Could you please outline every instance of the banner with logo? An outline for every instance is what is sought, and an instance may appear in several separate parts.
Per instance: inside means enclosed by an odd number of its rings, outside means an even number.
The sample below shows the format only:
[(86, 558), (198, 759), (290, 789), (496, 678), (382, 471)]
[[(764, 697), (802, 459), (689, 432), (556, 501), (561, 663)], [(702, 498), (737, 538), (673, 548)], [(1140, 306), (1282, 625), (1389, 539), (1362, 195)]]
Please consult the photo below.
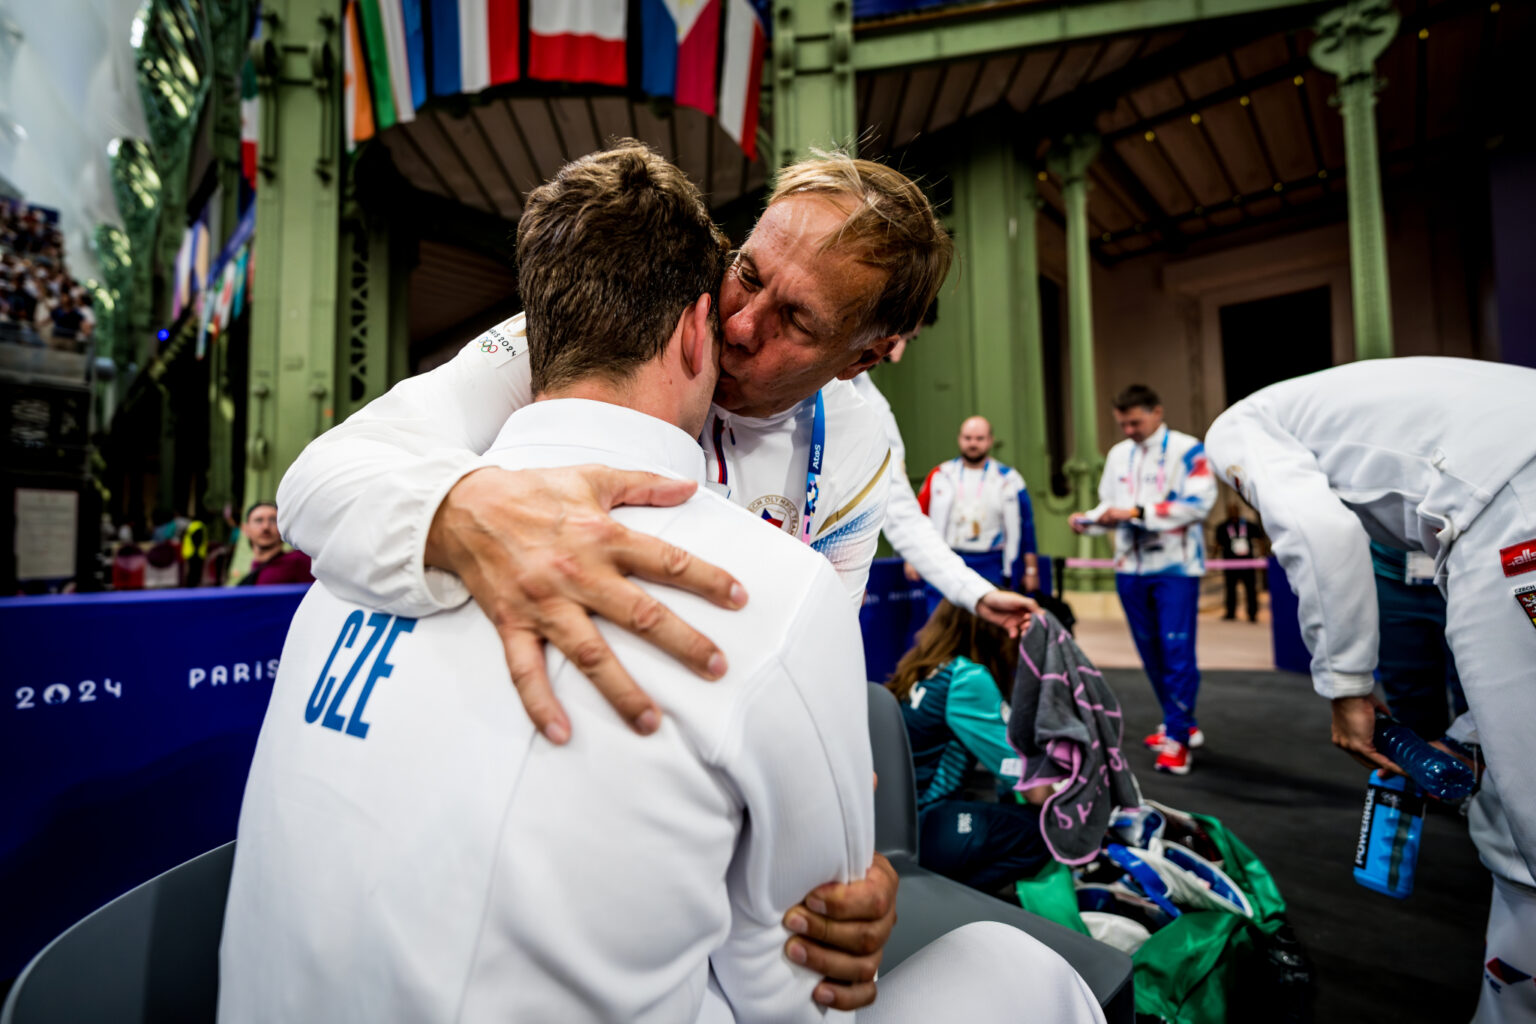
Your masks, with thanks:
[(234, 839), (244, 785), (289, 623), (308, 586), (277, 586), (260, 588), (200, 589), (8, 599), (0, 604), (0, 634), (9, 640), (0, 718), (0, 916), (0, 978), (12, 977), (53, 937), (111, 899), (187, 859)]

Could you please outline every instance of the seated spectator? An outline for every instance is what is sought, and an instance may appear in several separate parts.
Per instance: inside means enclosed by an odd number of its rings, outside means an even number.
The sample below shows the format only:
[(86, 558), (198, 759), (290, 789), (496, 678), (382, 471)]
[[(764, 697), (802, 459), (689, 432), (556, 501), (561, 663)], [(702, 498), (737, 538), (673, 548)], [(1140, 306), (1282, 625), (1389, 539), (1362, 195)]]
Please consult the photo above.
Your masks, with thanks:
[[(946, 602), (941, 601), (886, 685), (899, 699), (911, 742), (918, 794), (920, 863), (927, 868), (989, 893), (1035, 873), (1051, 858), (1041, 835), (1038, 808), (1019, 805), (1012, 790), (1022, 771), (1021, 759), (1007, 741), (1008, 701), (1018, 660), (1017, 645), (1004, 630)], [(967, 771), (978, 760), (997, 782), (1001, 803), (960, 799)], [(1027, 793), (1031, 801), (1043, 800), (1048, 790)]]
[(250, 507), (241, 530), (249, 560), (247, 565), (239, 553), (235, 564), (231, 566), (228, 585), (264, 585), (314, 582), (309, 556), (285, 545), (278, 530), (276, 504), (263, 501)]
[(67, 289), (59, 295), (58, 302), (50, 314), (52, 326), (52, 337), (56, 343), (62, 342), (68, 344), (59, 347), (74, 347), (73, 343), (80, 337), (84, 317), (77, 305), (74, 297)]

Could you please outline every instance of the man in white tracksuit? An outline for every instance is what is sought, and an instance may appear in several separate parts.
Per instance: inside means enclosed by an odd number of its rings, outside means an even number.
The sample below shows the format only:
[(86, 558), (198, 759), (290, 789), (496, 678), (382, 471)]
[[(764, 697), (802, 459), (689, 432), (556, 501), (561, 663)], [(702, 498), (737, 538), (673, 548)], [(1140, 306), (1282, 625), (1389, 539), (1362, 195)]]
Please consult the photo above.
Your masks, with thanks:
[[(977, 570), (1003, 587), (1011, 587), (1017, 562), (1022, 555), (1027, 566), (1024, 590), (1038, 590), (1037, 564), (1032, 548), (1032, 514), (1025, 516), (1030, 501), (1022, 475), (1015, 469), (990, 457), (993, 440), (992, 426), (984, 416), (970, 416), (962, 423), (958, 439), (960, 455), (931, 469), (919, 493), (919, 502), (951, 548)], [(1026, 518), (1031, 535), (1029, 544), (1025, 543)]]
[(1434, 558), (1436, 580), (1447, 597), (1447, 635), (1471, 708), (1449, 731), (1454, 740), (1481, 744), (1487, 770), (1470, 810), (1471, 834), (1495, 880), (1477, 1021), (1536, 1021), (1536, 791), (1536, 517), (1536, 443), (1526, 417), (1536, 391), (1536, 370), (1451, 358), (1402, 358), (1353, 363), (1271, 386), (1240, 401), (1221, 415), (1206, 434), (1215, 470), (1257, 508), (1298, 599), (1316, 692), (1333, 700), (1333, 741), (1362, 760), (1383, 764), (1373, 745), (1373, 676), (1378, 650), (1378, 621), (1369, 540)]
[[(516, 701), (495, 627), (473, 602), (419, 621), (369, 609), (315, 586), (294, 618), (246, 792), (221, 950), (221, 1021), (650, 1020), (821, 1020), (825, 1011), (810, 998), (821, 978), (783, 955), (784, 915), (797, 895), (827, 876), (854, 879), (870, 860), (874, 829), (863, 673), (855, 615), (830, 565), (795, 539), (765, 531), (720, 496), (699, 492), (678, 508), (620, 510), (620, 518), (731, 568), (760, 598), (739, 614), (675, 592), (667, 596), (723, 639), (732, 671), (710, 688), (644, 641), (605, 623), (610, 642), (668, 705), (667, 725), (651, 740), (633, 734), (561, 654), (548, 665), (583, 726), (570, 746), (548, 744)], [(511, 415), (487, 456), (505, 467), (541, 467), (593, 462), (701, 480), (704, 460), (693, 438), (706, 419), (719, 364), (711, 294), (726, 248), (694, 186), (655, 153), (633, 144), (573, 162), (529, 197), (519, 229), (519, 289), (540, 323), (561, 325), (530, 339), (536, 402)], [(1032, 1005), (1074, 1022), (1103, 1021), (1090, 992), (1066, 963), (1025, 934), (983, 924), (936, 943), (928, 956), (897, 967), (869, 1020), (926, 1020), (951, 1005), (944, 983), (968, 989), (966, 1019), (1007, 1020)], [(1006, 949), (979, 968), (978, 944)], [(640, 250), (653, 258), (640, 264), (614, 255)]]
[(1196, 632), (1200, 583), (1206, 562), (1202, 524), (1214, 504), (1217, 488), (1200, 439), (1169, 428), (1163, 421), (1163, 410), (1156, 392), (1143, 385), (1130, 385), (1114, 399), (1114, 415), (1127, 438), (1110, 448), (1099, 484), (1099, 505), (1070, 519), (1074, 531), (1095, 534), (1113, 530), (1116, 586), (1133, 639), (1163, 712), (1163, 724), (1143, 741), (1156, 754), (1155, 770), (1179, 775), (1188, 774), (1192, 761), (1191, 749), (1204, 743), (1195, 714), (1200, 680), (1196, 655)]
[[(554, 602), (519, 587), (527, 571), (517, 559), (529, 546), (557, 551), (560, 570), (543, 588), (596, 579), (604, 585), (574, 593), (612, 620), (642, 633), (703, 674), (719, 675), (726, 661), (696, 657), (702, 637), (624, 580), (602, 581), (618, 565), (624, 572), (649, 539), (598, 530), (599, 543), (578, 545), (559, 533), (602, 512), (563, 501), (545, 517), (552, 529), (519, 547), (523, 522), (545, 514), (527, 474), (509, 473), (484, 455), (511, 413), (532, 401), (524, 317), (520, 315), (478, 337), (442, 368), (406, 381), (309, 445), (285, 475), (278, 493), (283, 536), (312, 556), (314, 574), (338, 596), (398, 615), (423, 616), (462, 605), (474, 591), (482, 606), (496, 609), (514, 681), (542, 732), (559, 743), (571, 733), (544, 679), (542, 635), (579, 661), (640, 732), (655, 731), (660, 711), (627, 677), (580, 607), (542, 622), (530, 613)], [(724, 340), (715, 401), (700, 433), (707, 485), (764, 523), (812, 546), (833, 563), (852, 601), (862, 593), (885, 512), (890, 456), (884, 423), (849, 384), (915, 327), (947, 272), (951, 244), (920, 190), (900, 173), (870, 162), (833, 157), (805, 161), (782, 171), (767, 209), (725, 276), (720, 302)], [(877, 962), (862, 923), (878, 919), (881, 940), (894, 922), (895, 874), (888, 867), (826, 898), (827, 944), (855, 955), (830, 955), (808, 942), (810, 957), (841, 985), (836, 1006), (850, 1009), (874, 997), (866, 979)], [(933, 534), (903, 552), (915, 563), (926, 554), (962, 604), (989, 620), (1017, 628), (1033, 604), (1022, 596), (988, 588)], [(670, 579), (670, 565), (648, 578)]]

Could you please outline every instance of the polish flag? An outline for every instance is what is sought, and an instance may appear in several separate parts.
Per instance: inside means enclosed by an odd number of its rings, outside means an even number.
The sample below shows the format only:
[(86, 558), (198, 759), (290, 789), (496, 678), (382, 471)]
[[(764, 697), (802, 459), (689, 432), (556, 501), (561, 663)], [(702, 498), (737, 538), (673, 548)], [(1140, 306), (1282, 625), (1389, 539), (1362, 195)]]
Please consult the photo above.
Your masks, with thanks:
[(673, 96), (678, 104), (695, 108), (713, 116), (716, 111), (716, 84), (719, 50), (720, 0), (642, 0), (643, 62), (642, 89), (651, 96)]
[(726, 0), (726, 19), (723, 68), (719, 93), (719, 121), (722, 127), (741, 147), (749, 159), (756, 159), (756, 139), (762, 66), (767, 38), (763, 23), (750, 0)]
[(626, 85), (626, 0), (529, 0), (529, 78), (573, 82), (588, 82), (619, 86)]

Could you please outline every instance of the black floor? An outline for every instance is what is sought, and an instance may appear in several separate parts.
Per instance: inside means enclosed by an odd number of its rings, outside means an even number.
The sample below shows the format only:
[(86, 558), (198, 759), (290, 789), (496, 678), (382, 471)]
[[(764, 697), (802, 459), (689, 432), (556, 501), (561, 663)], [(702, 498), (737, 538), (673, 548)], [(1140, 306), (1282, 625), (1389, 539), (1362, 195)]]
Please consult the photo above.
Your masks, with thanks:
[[(1367, 772), (1329, 744), (1329, 703), (1312, 692), (1309, 678), (1287, 672), (1204, 672), (1198, 717), (1208, 741), (1196, 755), (1191, 774), (1180, 779), (1151, 771), (1152, 755), (1137, 748), (1132, 758), (1145, 794), (1163, 803), (1219, 817), (1266, 862), (1287, 901), (1290, 918), (1314, 962), (1318, 983), (1315, 1021), (1397, 1024), (1463, 1022), (1471, 1019), (1481, 982), (1481, 950), (1491, 885), (1459, 816), (1439, 812), (1427, 815), (1413, 894), (1403, 902), (1376, 894), (1354, 883), (1351, 864), (1358, 833)], [(1162, 716), (1143, 673), (1109, 669), (1105, 674), (1122, 701), (1128, 748), (1157, 726)]]

